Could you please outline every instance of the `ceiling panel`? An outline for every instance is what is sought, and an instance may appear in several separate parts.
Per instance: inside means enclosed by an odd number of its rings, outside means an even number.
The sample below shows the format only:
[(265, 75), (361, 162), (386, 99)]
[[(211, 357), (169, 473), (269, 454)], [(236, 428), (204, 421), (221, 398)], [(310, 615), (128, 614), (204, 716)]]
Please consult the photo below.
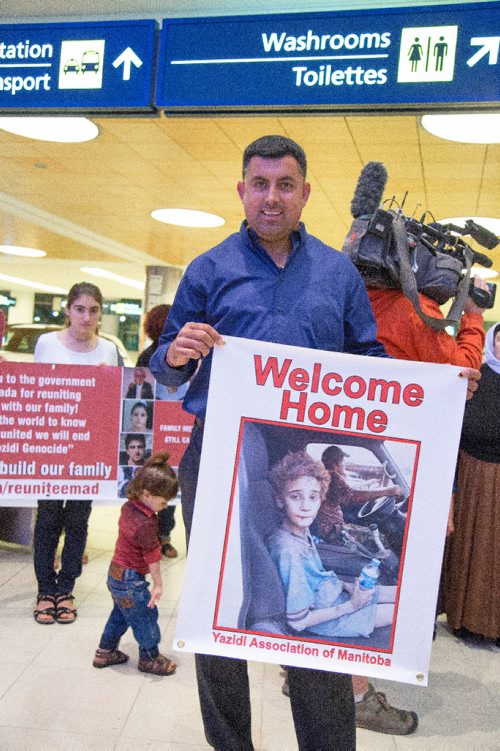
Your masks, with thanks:
[[(326, 114), (317, 117), (301, 116), (167, 118), (160, 116), (98, 118), (99, 139), (85, 144), (57, 145), (13, 136), (0, 130), (0, 241), (38, 246), (47, 251), (47, 258), (27, 261), (0, 256), (0, 267), (6, 272), (66, 287), (81, 279), (80, 265), (85, 261), (137, 279), (143, 279), (146, 264), (169, 263), (180, 267), (239, 227), (243, 212), (235, 188), (241, 174), (241, 156), (246, 144), (265, 133), (281, 133), (296, 139), (307, 149), (312, 195), (303, 215), (309, 230), (339, 248), (351, 223), (350, 204), (358, 175), (366, 160), (384, 161), (389, 175), (384, 197), (405, 201), (404, 210), (419, 217), (428, 209), (436, 217), (477, 214), (500, 217), (500, 146), (467, 146), (443, 141), (421, 130), (418, 117), (393, 115), (337, 117)], [(0, 11), (2, 22), (108, 19), (113, 18), (154, 18), (314, 11), (437, 5), (441, 0), (322, 0), (279, 0), (211, 0), (129, 0), (87, 0), (79, 4), (68, 4), (66, 0), (48, 0), (33, 4), (32, 0), (1, 0)], [(150, 218), (150, 210), (164, 206), (198, 208), (225, 216), (225, 227), (207, 230), (190, 230), (161, 224)], [(98, 282), (106, 296), (137, 296), (133, 289), (103, 280)], [(489, 252), (500, 272), (500, 249)], [(500, 294), (495, 317), (500, 319)]]
[[(95, 118), (101, 135), (95, 141), (76, 145), (56, 145), (14, 136), (0, 130), (0, 241), (40, 245), (48, 253), (46, 258), (30, 264), (30, 268), (44, 269), (63, 255), (76, 263), (84, 257), (109, 268), (134, 259), (129, 269), (135, 278), (143, 280), (145, 264), (161, 262), (181, 266), (237, 228), (243, 215), (235, 187), (240, 177), (243, 148), (253, 139), (265, 133), (283, 133), (299, 141), (307, 151), (312, 193), (304, 214), (309, 230), (339, 248), (351, 223), (350, 203), (360, 170), (368, 160), (384, 161), (389, 176), (384, 197), (402, 201), (406, 194), (405, 212), (421, 216), (428, 209), (437, 219), (444, 216), (483, 214), (500, 216), (500, 146), (465, 145), (441, 140), (421, 130), (418, 116), (325, 116), (185, 118), (150, 117), (136, 118)], [(152, 209), (169, 206), (200, 209), (223, 215), (227, 225), (215, 230), (191, 230), (160, 224), (149, 217)], [(56, 280), (58, 267), (54, 267), (53, 282), (66, 287), (75, 280), (64, 272)], [(4, 204), (11, 199), (17, 202), (15, 207)], [(46, 214), (50, 217), (48, 232)]]

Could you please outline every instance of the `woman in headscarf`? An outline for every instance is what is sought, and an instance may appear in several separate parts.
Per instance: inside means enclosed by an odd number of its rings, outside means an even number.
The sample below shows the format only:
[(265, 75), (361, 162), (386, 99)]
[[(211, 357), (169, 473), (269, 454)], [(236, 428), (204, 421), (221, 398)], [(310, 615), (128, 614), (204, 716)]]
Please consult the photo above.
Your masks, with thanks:
[(449, 626), (457, 637), (467, 640), (500, 643), (500, 389), (500, 322), (490, 328), (486, 335), (485, 358), (477, 391), (466, 407), (462, 432), (455, 499), (454, 522), (455, 532), (449, 539), (446, 559), (444, 583), (444, 606)]

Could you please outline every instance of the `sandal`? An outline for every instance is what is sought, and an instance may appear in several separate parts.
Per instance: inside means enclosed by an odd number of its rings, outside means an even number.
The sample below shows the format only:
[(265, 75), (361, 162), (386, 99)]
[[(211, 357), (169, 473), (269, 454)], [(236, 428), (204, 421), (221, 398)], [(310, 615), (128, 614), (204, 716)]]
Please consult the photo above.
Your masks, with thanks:
[(55, 602), (56, 607), (55, 614), (55, 620), (61, 624), (67, 624), (72, 623), (76, 620), (77, 614), (76, 608), (69, 607), (66, 605), (60, 605), (65, 602), (72, 604), (74, 597), (71, 593), (62, 594), (56, 595)]
[[(47, 625), (55, 623), (56, 619), (56, 598), (52, 595), (38, 594), (37, 599), (37, 607), (33, 610), (33, 615), (36, 622), (43, 625)], [(52, 606), (38, 608), (38, 605), (43, 602), (46, 603), (52, 603)]]
[(129, 660), (129, 656), (117, 649), (109, 650), (98, 648), (96, 651), (92, 665), (97, 668), (103, 668), (115, 665), (124, 664)]
[(138, 670), (142, 672), (149, 673), (160, 676), (168, 676), (175, 673), (177, 665), (170, 659), (160, 654), (155, 659), (139, 659), (138, 666)]

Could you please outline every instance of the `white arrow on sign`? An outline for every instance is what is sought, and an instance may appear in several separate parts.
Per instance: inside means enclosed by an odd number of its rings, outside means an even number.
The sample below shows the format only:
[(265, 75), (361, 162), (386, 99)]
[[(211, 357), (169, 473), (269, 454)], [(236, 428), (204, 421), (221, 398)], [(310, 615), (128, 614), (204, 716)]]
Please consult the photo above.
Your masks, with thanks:
[(468, 67), (472, 67), (484, 56), (488, 55), (488, 65), (496, 65), (498, 58), (500, 43), (500, 37), (496, 36), (497, 37), (481, 37), (471, 38), (470, 44), (476, 46), (480, 46), (480, 48), (467, 62)]
[(126, 81), (130, 79), (131, 71), (131, 65), (133, 64), (138, 67), (142, 66), (143, 62), (131, 48), (127, 47), (112, 63), (113, 67), (117, 68), (123, 64), (123, 80)]

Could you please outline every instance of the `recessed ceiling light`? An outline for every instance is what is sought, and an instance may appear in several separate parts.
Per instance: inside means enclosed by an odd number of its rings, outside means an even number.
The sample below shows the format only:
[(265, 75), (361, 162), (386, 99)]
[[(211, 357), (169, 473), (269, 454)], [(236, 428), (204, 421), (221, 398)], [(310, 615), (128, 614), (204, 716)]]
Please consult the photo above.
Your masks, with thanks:
[(143, 291), (145, 288), (145, 283), (143, 282), (126, 277), (107, 270), (96, 267), (81, 267), (80, 270), (84, 273), (118, 282), (124, 285)]
[(12, 245), (0, 245), (0, 253), (16, 256), (31, 257), (42, 257), (46, 256), (46, 252), (38, 249), (27, 247)]
[(21, 278), (15, 277), (1, 273), (0, 276), (0, 280), (8, 282), (8, 283), (20, 286), (25, 286), (33, 289), (56, 294), (67, 294), (67, 289), (28, 280)]
[(187, 227), (208, 228), (217, 227), (223, 225), (226, 221), (221, 217), (214, 214), (202, 211), (187, 209), (158, 209), (151, 212), (152, 218), (164, 223)]
[(427, 115), (422, 116), (421, 121), (422, 126), (432, 134), (447, 140), (469, 143), (487, 144), (500, 143), (500, 113), (479, 113), (475, 114), (461, 114)]
[(97, 137), (99, 132), (97, 126), (86, 117), (36, 117), (26, 116), (24, 117), (0, 117), (0, 129), (22, 136), (39, 140), (66, 143), (72, 143), (88, 141)]

